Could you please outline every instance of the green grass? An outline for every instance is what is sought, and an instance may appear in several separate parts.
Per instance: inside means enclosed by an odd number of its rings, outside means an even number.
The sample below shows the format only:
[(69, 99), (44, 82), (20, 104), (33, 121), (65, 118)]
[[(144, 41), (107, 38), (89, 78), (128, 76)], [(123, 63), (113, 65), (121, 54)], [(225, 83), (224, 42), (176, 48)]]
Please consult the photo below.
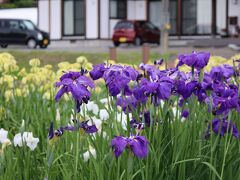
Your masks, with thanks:
[[(33, 58), (39, 58), (41, 61), (42, 65), (49, 64), (56, 66), (57, 63), (64, 61), (75, 62), (76, 58), (80, 56), (86, 56), (88, 60), (94, 64), (102, 63), (103, 61), (108, 59), (110, 54), (106, 53), (84, 53), (60, 51), (51, 52), (34, 50), (35, 51), (6, 51), (13, 55), (16, 59), (20, 67), (27, 67), (28, 65), (28, 61)], [(139, 64), (142, 60), (142, 56), (141, 52), (126, 52), (128, 53), (119, 52), (117, 55), (117, 62), (122, 63), (135, 64)], [(162, 54), (154, 52), (152, 52), (149, 57), (151, 61), (162, 58), (169, 59), (171, 54)]]

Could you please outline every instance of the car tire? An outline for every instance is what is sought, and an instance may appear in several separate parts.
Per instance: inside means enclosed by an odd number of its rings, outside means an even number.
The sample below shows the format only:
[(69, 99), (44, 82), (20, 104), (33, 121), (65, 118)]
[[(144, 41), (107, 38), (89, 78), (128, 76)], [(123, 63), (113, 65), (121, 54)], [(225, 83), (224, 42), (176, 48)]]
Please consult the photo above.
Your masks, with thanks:
[(40, 48), (45, 49), (49, 46), (46, 45), (40, 45)]
[(35, 49), (37, 45), (37, 43), (35, 39), (29, 39), (27, 42), (27, 44), (28, 48), (33, 49)]
[(7, 48), (8, 46), (8, 44), (1, 44), (1, 48)]
[(119, 42), (113, 42), (115, 47), (117, 47), (121, 44)]
[(136, 37), (134, 43), (136, 46), (141, 46), (142, 44), (142, 42), (140, 38), (138, 37)]

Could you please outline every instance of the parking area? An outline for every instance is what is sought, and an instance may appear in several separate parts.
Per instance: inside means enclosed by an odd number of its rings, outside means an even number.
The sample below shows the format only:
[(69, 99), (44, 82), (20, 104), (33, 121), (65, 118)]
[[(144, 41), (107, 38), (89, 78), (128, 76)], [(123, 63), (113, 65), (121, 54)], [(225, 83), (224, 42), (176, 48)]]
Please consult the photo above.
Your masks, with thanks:
[[(213, 55), (217, 55), (222, 56), (226, 58), (229, 58), (234, 55), (240, 53), (240, 52), (232, 49), (228, 47), (228, 44), (232, 43), (240, 45), (240, 39), (222, 39), (218, 40), (218, 39), (200, 39), (196, 40), (169, 40), (169, 52), (176, 54), (171, 57), (171, 59), (177, 58), (177, 54), (184, 53), (189, 53), (193, 51), (193, 50), (198, 51), (209, 51)], [(52, 41), (48, 48), (44, 49), (37, 48), (36, 50), (53, 52), (56, 51), (81, 52), (85, 52), (89, 53), (93, 52), (96, 53), (100, 52), (101, 53), (109, 53), (109, 48), (114, 46), (110, 40), (76, 40), (72, 41), (68, 40), (62, 40), (60, 41)], [(130, 44), (122, 44), (117, 48), (117, 52), (142, 52), (142, 46), (137, 46)], [(5, 49), (0, 49), (0, 51), (13, 51), (11, 50), (18, 51), (33, 51), (25, 46), (8, 45), (10, 46)], [(161, 52), (161, 47), (154, 44), (148, 44), (150, 52)], [(198, 46), (195, 45), (198, 44)]]

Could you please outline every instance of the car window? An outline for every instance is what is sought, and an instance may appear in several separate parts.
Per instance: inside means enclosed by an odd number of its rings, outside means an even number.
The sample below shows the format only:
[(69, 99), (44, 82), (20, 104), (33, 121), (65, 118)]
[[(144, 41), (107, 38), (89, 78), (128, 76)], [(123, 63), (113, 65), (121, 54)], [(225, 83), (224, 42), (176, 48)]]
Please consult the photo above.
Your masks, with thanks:
[(31, 21), (25, 20), (23, 22), (27, 29), (30, 30), (35, 30), (35, 26)]
[(117, 24), (114, 29), (133, 29), (134, 27), (132, 22), (121, 22), (117, 23)]
[(9, 28), (12, 30), (19, 30), (20, 29), (19, 24), (19, 22), (15, 20), (10, 20), (9, 23)]
[(153, 29), (152, 30), (156, 28), (152, 23), (147, 22), (146, 25), (149, 29)]
[(24, 21), (20, 21), (19, 26), (21, 30), (26, 30), (26, 27), (24, 23), (22, 22)]

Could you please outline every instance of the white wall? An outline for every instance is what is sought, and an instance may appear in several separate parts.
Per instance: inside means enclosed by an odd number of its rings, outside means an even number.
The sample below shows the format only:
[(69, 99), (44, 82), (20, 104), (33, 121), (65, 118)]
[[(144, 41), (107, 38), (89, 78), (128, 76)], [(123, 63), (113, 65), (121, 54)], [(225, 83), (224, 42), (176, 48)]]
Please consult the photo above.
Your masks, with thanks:
[[(229, 0), (229, 16), (238, 16), (238, 25), (240, 25), (240, 0)], [(236, 1), (236, 4), (232, 2)]]
[(127, 13), (128, 17), (126, 17), (130, 20), (146, 20), (147, 18), (146, 10), (147, 8), (147, 2), (145, 0), (133, 1), (132, 0), (127, 2), (127, 8), (128, 6)]
[(50, 0), (50, 38), (53, 39), (60, 39), (61, 37), (61, 20), (62, 16), (61, 7), (61, 0)]
[(86, 3), (86, 38), (90, 39), (93, 38), (98, 38), (98, 0), (87, 0)]
[(100, 0), (100, 14), (101, 12), (100, 19), (100, 37), (103, 38), (109, 38), (109, 33), (110, 35), (109, 30), (109, 0)]
[(15, 9), (1, 9), (0, 12), (0, 18), (11, 18), (22, 19), (26, 19), (31, 20), (36, 26), (38, 23), (38, 15), (37, 8), (19, 8)]
[(110, 34), (109, 38), (112, 38), (113, 33), (115, 25), (116, 25), (119, 20), (120, 22), (120, 19), (110, 19)]
[[(237, 1), (235, 0), (236, 2), (237, 3), (233, 3), (234, 0), (230, 0), (229, 3), (229, 17), (236, 16), (238, 17), (238, 24), (240, 27), (240, 0)], [(236, 34), (236, 31), (234, 26), (233, 25), (229, 25), (229, 31), (230, 35)]]
[(225, 29), (226, 27), (226, 0), (218, 0), (217, 2), (217, 6), (216, 8), (217, 12), (216, 19), (217, 33), (222, 33), (222, 29)]
[(44, 31), (49, 32), (49, 2), (46, 0), (44, 1), (38, 1), (39, 14), (39, 18), (38, 21), (39, 19), (38, 25), (39, 29), (40, 29)]
[(206, 34), (211, 33), (211, 28), (212, 16), (211, 11), (212, 13), (211, 7), (212, 9), (212, 4), (210, 0), (197, 0), (197, 17), (198, 33), (202, 34)]

